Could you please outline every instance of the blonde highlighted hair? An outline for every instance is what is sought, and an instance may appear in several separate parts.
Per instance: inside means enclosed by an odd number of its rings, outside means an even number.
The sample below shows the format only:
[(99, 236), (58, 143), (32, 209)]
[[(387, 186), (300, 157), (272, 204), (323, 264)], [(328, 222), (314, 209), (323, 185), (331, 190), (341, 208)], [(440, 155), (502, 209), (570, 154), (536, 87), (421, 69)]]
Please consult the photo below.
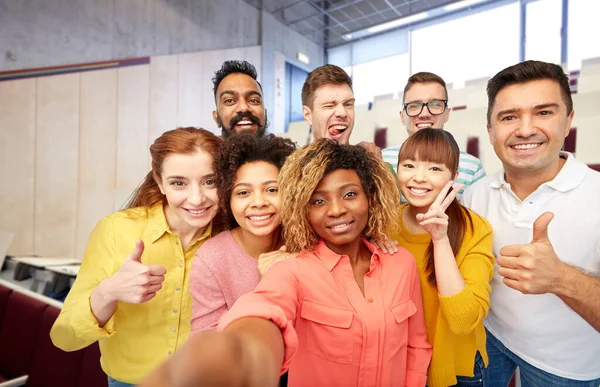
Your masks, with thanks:
[(294, 152), (286, 161), (279, 175), (279, 188), (281, 207), (280, 211), (284, 232), (284, 237), (288, 251), (297, 252), (311, 250), (316, 246), (318, 236), (308, 221), (308, 215), (311, 206), (310, 199), (316, 187), (327, 174), (339, 169), (348, 169), (356, 172), (362, 184), (363, 189), (368, 199), (369, 211), (367, 224), (362, 235), (369, 240), (381, 238), (394, 232), (397, 228), (399, 202), (399, 191), (394, 177), (382, 161), (360, 146), (343, 145), (324, 138)]

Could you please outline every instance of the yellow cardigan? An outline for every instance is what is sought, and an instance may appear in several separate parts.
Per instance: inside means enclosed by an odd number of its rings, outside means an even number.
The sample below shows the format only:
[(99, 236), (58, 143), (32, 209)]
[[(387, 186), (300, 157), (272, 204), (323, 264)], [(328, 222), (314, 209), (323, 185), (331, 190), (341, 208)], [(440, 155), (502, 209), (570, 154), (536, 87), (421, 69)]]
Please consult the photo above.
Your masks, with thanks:
[[(106, 374), (119, 381), (135, 384), (162, 361), (184, 344), (190, 332), (191, 302), (189, 291), (189, 275), (193, 258), (198, 247), (211, 236), (212, 226), (184, 252), (179, 238), (172, 233), (167, 223), (162, 205), (158, 204), (147, 210), (141, 207), (115, 213), (102, 219), (93, 230), (87, 245), (78, 276), (50, 333), (53, 344), (66, 351), (74, 351), (99, 341), (102, 368)], [(125, 259), (132, 251), (138, 238), (144, 242), (145, 248), (141, 259), (144, 264), (161, 265), (167, 269), (162, 288), (153, 299), (142, 304), (131, 304), (119, 302), (115, 312), (104, 326), (100, 327), (90, 308), (89, 299), (92, 292), (100, 282), (116, 273)]]
[(431, 239), (429, 234), (416, 234), (408, 232), (402, 220), (402, 212), (406, 204), (400, 207), (400, 232), (392, 237), (403, 247), (407, 249), (414, 255), (417, 262), (422, 290), (426, 328), (429, 342), (433, 347), (433, 354), (429, 369), (427, 383), (429, 387), (447, 387), (457, 383), (456, 376), (473, 376), (474, 360), (478, 350), (487, 366), (488, 362), (486, 347), (485, 331), (483, 321), (489, 310), (491, 288), (490, 284), (494, 271), (494, 257), (492, 252), (493, 238), (491, 225), (482, 217), (469, 209), (474, 228), (467, 227), (462, 245), (456, 257), (458, 268), (464, 279), (466, 286), (459, 294), (446, 297), (439, 295), (437, 287), (428, 282), (425, 270), (425, 253)]

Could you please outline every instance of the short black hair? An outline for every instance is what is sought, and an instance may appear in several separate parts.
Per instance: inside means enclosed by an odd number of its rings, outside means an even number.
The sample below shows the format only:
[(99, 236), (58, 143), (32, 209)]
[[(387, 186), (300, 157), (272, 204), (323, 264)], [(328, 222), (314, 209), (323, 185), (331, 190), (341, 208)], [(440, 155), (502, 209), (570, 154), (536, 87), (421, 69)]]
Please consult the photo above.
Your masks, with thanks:
[(571, 114), (573, 107), (573, 103), (571, 95), (569, 78), (560, 65), (540, 61), (528, 60), (506, 68), (495, 75), (488, 81), (487, 86), (488, 103), (487, 118), (488, 126), (491, 121), (491, 116), (497, 94), (503, 89), (509, 86), (537, 80), (550, 80), (556, 82), (560, 87), (562, 98), (566, 106), (567, 114)]
[(219, 198), (220, 206), (224, 213), (227, 219), (228, 228), (232, 229), (238, 226), (232, 212), (230, 203), (232, 190), (235, 180), (237, 172), (244, 164), (261, 161), (274, 165), (280, 170), (288, 156), (296, 150), (296, 145), (292, 140), (276, 136), (272, 134), (260, 137), (248, 132), (242, 132), (242, 133), (229, 137), (224, 141), (221, 149), (215, 158), (213, 164), (213, 170), (216, 174), (217, 188), (217, 194)]
[(222, 65), (220, 69), (216, 71), (212, 79), (213, 85), (213, 93), (216, 100), (217, 89), (222, 80), (229, 75), (236, 73), (241, 73), (249, 76), (257, 82), (262, 93), (262, 88), (261, 84), (257, 80), (257, 71), (254, 65), (244, 60), (226, 60)]

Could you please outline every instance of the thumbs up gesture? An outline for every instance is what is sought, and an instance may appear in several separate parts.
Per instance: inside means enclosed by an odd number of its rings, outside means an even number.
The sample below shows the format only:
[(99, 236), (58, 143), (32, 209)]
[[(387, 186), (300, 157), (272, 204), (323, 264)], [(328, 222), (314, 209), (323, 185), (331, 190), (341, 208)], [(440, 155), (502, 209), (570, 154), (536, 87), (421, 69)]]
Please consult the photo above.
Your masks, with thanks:
[(504, 278), (503, 282), (508, 286), (525, 294), (536, 294), (553, 293), (560, 281), (564, 265), (555, 252), (548, 236), (548, 226), (555, 215), (550, 212), (545, 212), (536, 219), (533, 226), (533, 238), (531, 243), (523, 245), (513, 245), (502, 247), (497, 262), (500, 267), (498, 273)]
[(144, 249), (144, 245), (141, 240), (137, 240), (135, 247), (131, 253), (126, 258), (120, 268), (109, 280), (108, 288), (114, 299), (123, 302), (137, 304), (146, 302), (155, 297), (156, 293), (160, 290), (165, 277), (166, 271), (164, 267), (156, 265), (144, 265), (141, 260)]

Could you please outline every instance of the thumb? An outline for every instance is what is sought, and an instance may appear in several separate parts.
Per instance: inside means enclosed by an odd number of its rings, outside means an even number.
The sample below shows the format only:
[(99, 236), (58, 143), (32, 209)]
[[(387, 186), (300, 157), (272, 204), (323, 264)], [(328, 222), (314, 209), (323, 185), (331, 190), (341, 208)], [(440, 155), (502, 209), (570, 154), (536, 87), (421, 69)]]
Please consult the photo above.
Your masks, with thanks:
[(555, 215), (551, 212), (545, 212), (536, 219), (533, 226), (533, 237), (532, 242), (545, 242), (549, 241), (548, 234), (548, 226)]
[(287, 247), (284, 245), (282, 245), (279, 250), (283, 252), (287, 252)]
[(135, 248), (133, 250), (126, 259), (126, 261), (133, 261), (141, 263), (141, 259), (144, 249), (144, 244), (142, 240), (138, 239), (136, 242)]

